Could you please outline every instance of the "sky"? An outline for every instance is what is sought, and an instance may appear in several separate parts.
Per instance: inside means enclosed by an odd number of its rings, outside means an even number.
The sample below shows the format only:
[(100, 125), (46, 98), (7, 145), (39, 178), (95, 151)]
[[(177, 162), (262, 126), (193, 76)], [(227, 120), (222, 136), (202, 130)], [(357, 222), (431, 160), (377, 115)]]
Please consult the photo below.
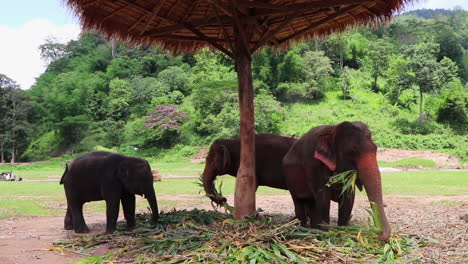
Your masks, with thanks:
[[(44, 44), (46, 39), (55, 39), (62, 43), (65, 43), (72, 39), (77, 39), (80, 32), (80, 27), (77, 19), (64, 4), (65, 0), (32, 0), (12, 1), (0, 0), (1, 4), (0, 13), (0, 74), (4, 74), (19, 84), (22, 89), (29, 89), (35, 82), (35, 78), (39, 77), (45, 70), (47, 65), (40, 59), (39, 45)], [(420, 0), (416, 4), (408, 6), (404, 11), (425, 8), (432, 9), (439, 8), (452, 9), (456, 6), (461, 6), (464, 10), (468, 10), (468, 0), (454, 0), (450, 1), (444, 0)]]

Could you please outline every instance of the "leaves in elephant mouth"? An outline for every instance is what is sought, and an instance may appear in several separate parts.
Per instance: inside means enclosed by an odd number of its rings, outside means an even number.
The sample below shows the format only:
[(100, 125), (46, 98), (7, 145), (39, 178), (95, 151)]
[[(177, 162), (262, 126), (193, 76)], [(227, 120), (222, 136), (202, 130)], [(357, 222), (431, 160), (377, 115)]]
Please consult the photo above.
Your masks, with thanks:
[[(221, 208), (224, 208), (225, 212), (234, 215), (234, 212), (235, 208), (227, 203), (227, 201), (222, 194), (222, 191), (223, 181), (220, 181), (219, 185), (218, 183), (218, 188), (214, 188), (214, 194), (209, 194), (205, 193), (205, 197), (206, 196), (211, 199), (211, 198), (217, 201), (224, 201), (220, 203), (211, 202), (213, 209), (217, 210)], [(194, 184), (196, 184), (202, 188), (202, 190), (200, 190), (200, 193), (203, 192), (204, 185), (203, 180), (203, 175), (200, 175), (197, 182)]]
[(330, 188), (333, 185), (338, 184), (342, 186), (342, 190), (340, 195), (342, 195), (347, 192), (354, 192), (356, 187), (356, 182), (358, 178), (358, 175), (356, 170), (349, 170), (339, 174), (333, 175), (328, 181), (325, 185)]
[(378, 263), (393, 263), (395, 259), (409, 251), (411, 247), (421, 246), (410, 237), (393, 234), (389, 242), (385, 243), (378, 240), (378, 230), (370, 224), (366, 226), (333, 226), (326, 230), (309, 229), (299, 226), (299, 220), (290, 221), (289, 216), (281, 214), (269, 215), (261, 215), (243, 220), (233, 220), (229, 214), (219, 212), (194, 209), (189, 211), (175, 209), (166, 213), (162, 212), (156, 226), (151, 226), (148, 222), (151, 214), (137, 214), (137, 228), (130, 231), (125, 230), (119, 222), (119, 231), (112, 234), (84, 235), (77, 236), (68, 240), (56, 241), (55, 245), (65, 251), (71, 251), (86, 254), (86, 248), (104, 245), (115, 251), (101, 257), (90, 256), (76, 263), (212, 263), (345, 263), (371, 262)]

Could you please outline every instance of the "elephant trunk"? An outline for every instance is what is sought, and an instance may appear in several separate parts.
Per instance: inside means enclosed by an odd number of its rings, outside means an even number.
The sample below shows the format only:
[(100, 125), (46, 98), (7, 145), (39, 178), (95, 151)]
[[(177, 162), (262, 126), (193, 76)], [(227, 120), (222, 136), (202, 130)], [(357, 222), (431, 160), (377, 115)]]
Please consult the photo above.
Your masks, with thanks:
[(214, 181), (217, 175), (210, 169), (206, 167), (205, 166), (205, 171), (204, 169), (202, 180), (203, 178), (203, 185), (207, 196), (214, 202), (219, 205), (223, 204), (227, 201), (225, 197), (215, 195), (218, 193), (214, 185)]
[(362, 183), (366, 191), (369, 201), (377, 204), (379, 210), (381, 223), (382, 223), (382, 230), (379, 235), (379, 239), (386, 242), (389, 238), (391, 233), (391, 228), (386, 217), (384, 209), (382, 194), (381, 175), (378, 167), (375, 153), (370, 153), (368, 154), (364, 154), (358, 161), (358, 173), (360, 182)]
[[(151, 223), (155, 225), (159, 217), (159, 213), (156, 196), (155, 193), (153, 186), (151, 186), (149, 191), (145, 194), (145, 196), (150, 206), (152, 212), (152, 216)], [(152, 182), (151, 185), (153, 184)]]

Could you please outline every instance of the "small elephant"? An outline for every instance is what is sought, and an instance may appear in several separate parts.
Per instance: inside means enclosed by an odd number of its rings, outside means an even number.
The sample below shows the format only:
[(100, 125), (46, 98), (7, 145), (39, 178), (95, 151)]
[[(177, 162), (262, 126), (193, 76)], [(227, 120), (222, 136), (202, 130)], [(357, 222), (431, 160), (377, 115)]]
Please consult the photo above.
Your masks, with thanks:
[[(391, 230), (385, 214), (382, 193), (381, 178), (376, 157), (377, 147), (372, 140), (371, 133), (366, 124), (359, 122), (344, 122), (337, 125), (326, 125), (313, 128), (293, 144), (283, 160), (283, 168), (289, 190), (294, 201), (296, 217), (300, 220), (302, 225), (306, 226), (309, 219), (311, 227), (317, 227), (321, 222), (329, 223), (330, 200), (338, 193), (339, 186), (332, 186), (333, 191), (324, 185), (334, 173), (339, 173), (350, 170), (356, 170), (358, 174), (358, 186), (363, 185), (370, 201), (377, 203), (383, 228), (379, 236), (380, 240), (388, 240)], [(354, 201), (354, 193), (348, 194), (343, 198), (339, 211), (339, 220), (341, 225), (349, 220)]]
[(121, 200), (127, 226), (130, 228), (135, 226), (135, 194), (141, 195), (147, 199), (152, 212), (152, 224), (156, 223), (159, 216), (157, 202), (153, 184), (153, 178), (149, 164), (145, 159), (136, 158), (114, 153), (98, 151), (100, 152), (92, 152), (78, 157), (72, 161), (70, 165), (66, 167), (65, 171), (60, 181), (64, 186), (67, 202), (67, 209), (63, 227), (67, 230), (73, 230), (77, 233), (86, 233), (90, 231), (85, 222), (83, 215), (83, 206), (86, 202), (102, 200), (106, 200), (106, 214), (107, 218), (106, 227), (106, 233), (113, 233), (116, 229), (116, 225), (119, 212), (119, 204)]
[[(259, 134), (255, 136), (256, 168), (256, 182), (257, 186), (265, 186), (287, 190), (286, 182), (281, 169), (281, 161), (289, 149), (296, 139), (272, 134)], [(213, 197), (215, 190), (214, 181), (216, 176), (228, 174), (232, 176), (236, 176), (239, 168), (240, 158), (240, 139), (217, 139), (211, 145), (206, 160), (203, 175), (203, 183), (205, 191), (212, 201), (220, 205), (227, 200), (224, 197), (218, 198)]]

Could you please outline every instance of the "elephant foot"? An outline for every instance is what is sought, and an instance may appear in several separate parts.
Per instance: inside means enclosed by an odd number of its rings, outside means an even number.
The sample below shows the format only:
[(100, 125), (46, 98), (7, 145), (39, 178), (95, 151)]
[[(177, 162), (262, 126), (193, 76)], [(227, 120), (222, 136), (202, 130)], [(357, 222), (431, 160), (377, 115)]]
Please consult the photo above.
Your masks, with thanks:
[(74, 229), (75, 231), (75, 233), (89, 233), (90, 231), (90, 230), (85, 224), (84, 226), (80, 226)]
[(133, 229), (136, 225), (135, 221), (131, 222), (127, 222), (127, 227), (126, 225), (127, 229)]
[(115, 232), (116, 231), (116, 227), (106, 227), (106, 232), (107, 234), (111, 234)]
[(338, 225), (341, 226), (345, 226), (349, 225), (349, 220), (347, 221), (338, 221)]
[(73, 229), (73, 224), (65, 224), (64, 227), (65, 230), (73, 230), (74, 228)]

